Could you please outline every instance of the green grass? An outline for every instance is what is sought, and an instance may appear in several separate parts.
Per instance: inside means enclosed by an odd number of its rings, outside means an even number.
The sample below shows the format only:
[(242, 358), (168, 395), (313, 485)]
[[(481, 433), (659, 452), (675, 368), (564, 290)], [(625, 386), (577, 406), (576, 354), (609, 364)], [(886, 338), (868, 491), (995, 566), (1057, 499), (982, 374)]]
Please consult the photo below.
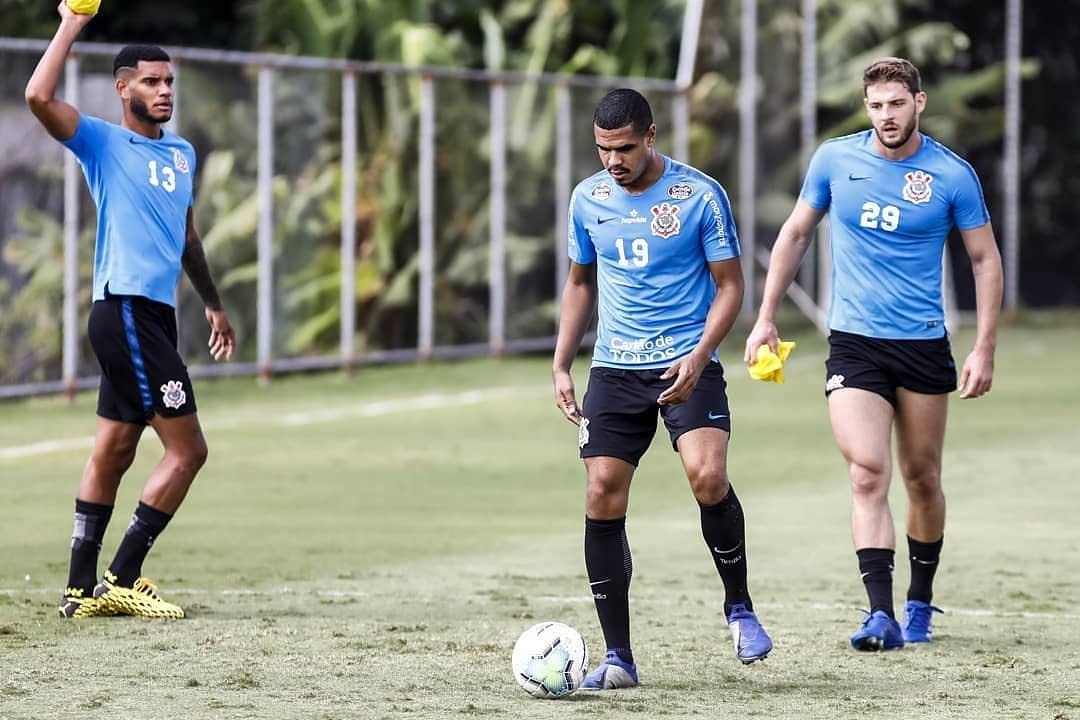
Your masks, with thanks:
[[(40, 399), (0, 407), (0, 718), (150, 717), (211, 718), (1018, 718), (1080, 720), (1080, 452), (1080, 389), (1075, 377), (1080, 327), (1037, 324), (1002, 330), (994, 390), (985, 400), (953, 402), (944, 463), (950, 520), (935, 601), (944, 607), (933, 645), (881, 655), (853, 653), (847, 643), (865, 601), (850, 545), (847, 476), (827, 425), (822, 395), (824, 342), (802, 336), (782, 387), (751, 382), (738, 362), (735, 342), (726, 348), (734, 422), (730, 472), (747, 512), (754, 600), (777, 645), (769, 661), (745, 668), (736, 662), (721, 615), (722, 590), (699, 534), (697, 512), (676, 459), (660, 435), (635, 477), (628, 527), (636, 565), (631, 613), (643, 687), (610, 694), (580, 694), (549, 703), (521, 693), (510, 674), (508, 656), (518, 633), (540, 619), (557, 619), (579, 628), (598, 657), (603, 643), (588, 595), (581, 550), (583, 481), (574, 428), (561, 419), (550, 396), (547, 358), (363, 369), (353, 374), (281, 378), (265, 389), (246, 379), (199, 383), (196, 390), (212, 453), (181, 512), (153, 549), (144, 571), (190, 613), (181, 623), (115, 617), (63, 623), (52, 616), (66, 573), (73, 493), (87, 452), (83, 447), (5, 459), (3, 449), (92, 435), (94, 398)], [(110, 558), (159, 447), (148, 437), (122, 489), (103, 555)], [(385, 402), (434, 395), (459, 402), (394, 411)], [(502, 396), (469, 398), (463, 390), (505, 389)], [(903, 491), (894, 483), (893, 514), (903, 518)], [(953, 342), (959, 360), (969, 350), (970, 334)], [(582, 391), (588, 362), (580, 360), (575, 375)], [(908, 568), (900, 561), (896, 584), (906, 586)]]

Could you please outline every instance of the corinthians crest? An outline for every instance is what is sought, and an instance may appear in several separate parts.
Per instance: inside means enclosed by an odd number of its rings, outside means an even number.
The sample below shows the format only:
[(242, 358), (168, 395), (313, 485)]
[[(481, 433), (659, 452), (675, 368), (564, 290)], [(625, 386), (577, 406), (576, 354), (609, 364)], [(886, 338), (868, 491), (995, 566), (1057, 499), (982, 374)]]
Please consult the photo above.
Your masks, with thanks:
[(174, 149), (174, 166), (180, 173), (189, 173), (189, 166), (186, 159), (183, 154), (179, 149)]
[(183, 389), (183, 384), (179, 381), (171, 380), (162, 385), (158, 388), (162, 393), (163, 402), (166, 408), (174, 409), (178, 409), (186, 403), (186, 394)]
[(933, 177), (919, 169), (918, 171), (909, 172), (905, 174), (906, 183), (903, 189), (902, 194), (903, 198), (915, 204), (921, 204), (929, 201), (932, 195), (932, 190), (930, 186), (933, 181)]
[(679, 206), (664, 202), (659, 205), (651, 207), (651, 211), (654, 217), (651, 223), (650, 228), (653, 234), (662, 238), (669, 238), (679, 232), (680, 228), (680, 222), (678, 218)]

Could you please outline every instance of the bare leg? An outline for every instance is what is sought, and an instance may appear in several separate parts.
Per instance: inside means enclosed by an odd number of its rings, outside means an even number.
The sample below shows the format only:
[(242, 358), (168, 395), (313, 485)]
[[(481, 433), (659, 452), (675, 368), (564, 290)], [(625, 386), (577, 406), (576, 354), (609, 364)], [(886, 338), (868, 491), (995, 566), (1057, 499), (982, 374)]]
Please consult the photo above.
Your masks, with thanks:
[(895, 536), (893, 522), (888, 503), (888, 492), (891, 470), (890, 432), (894, 413), (891, 405), (878, 394), (854, 388), (843, 388), (829, 394), (829, 411), (833, 434), (848, 466), (852, 490), (852, 531), (855, 548), (895, 548)]
[(104, 505), (113, 505), (122, 476), (130, 467), (134, 460), (138, 444), (144, 428), (140, 425), (111, 420), (98, 416), (93, 449), (84, 469), (77, 493), (79, 499)]
[(948, 405), (948, 395), (929, 395), (915, 393), (901, 389), (899, 393), (899, 406), (897, 421), (898, 458), (909, 501), (907, 516), (907, 532), (914, 539), (924, 542), (935, 542), (943, 537), (945, 518), (945, 500), (941, 480), (942, 457)]
[(181, 504), (196, 475), (207, 459), (208, 449), (196, 414), (174, 418), (164, 418), (157, 416), (150, 422), (164, 446), (164, 456), (152, 472), (141, 495), (141, 501), (162, 512), (171, 515), (175, 513)]
[(589, 457), (584, 460), (587, 472), (586, 505), (586, 516), (595, 519), (612, 519), (624, 517), (627, 511), (630, 485), (635, 468), (631, 463), (612, 457)]
[(946, 510), (946, 503), (941, 480), (942, 455), (949, 396), (920, 394), (901, 390), (899, 397), (900, 404), (897, 419), (898, 457), (908, 497), (907, 528), (911, 581), (908, 588), (907, 600), (925, 604), (913, 606), (906, 614), (905, 637), (912, 642), (924, 642), (930, 639), (929, 619), (932, 608), (927, 608), (933, 598), (933, 581), (938, 567), (943, 541)]
[(728, 493), (730, 487), (727, 469), (727, 453), (729, 433), (721, 429), (705, 427), (689, 431), (680, 436), (677, 441), (681, 460), (695, 498), (702, 504), (715, 504), (721, 502)]

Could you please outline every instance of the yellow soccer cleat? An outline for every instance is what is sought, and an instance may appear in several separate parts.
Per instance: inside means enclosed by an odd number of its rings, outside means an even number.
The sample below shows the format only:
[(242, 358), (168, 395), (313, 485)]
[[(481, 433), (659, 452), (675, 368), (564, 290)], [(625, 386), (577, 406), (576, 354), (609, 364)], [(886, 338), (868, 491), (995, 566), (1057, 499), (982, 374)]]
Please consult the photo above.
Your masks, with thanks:
[(94, 598), (102, 608), (118, 613), (143, 617), (181, 619), (185, 617), (183, 608), (163, 600), (156, 594), (157, 586), (147, 579), (141, 577), (135, 580), (133, 587), (129, 588), (118, 585), (116, 576), (107, 570), (102, 580), (94, 590)]
[(113, 611), (105, 609), (94, 597), (84, 597), (84, 591), (80, 588), (67, 588), (58, 609), (59, 618), (80, 618), (109, 616), (116, 615)]

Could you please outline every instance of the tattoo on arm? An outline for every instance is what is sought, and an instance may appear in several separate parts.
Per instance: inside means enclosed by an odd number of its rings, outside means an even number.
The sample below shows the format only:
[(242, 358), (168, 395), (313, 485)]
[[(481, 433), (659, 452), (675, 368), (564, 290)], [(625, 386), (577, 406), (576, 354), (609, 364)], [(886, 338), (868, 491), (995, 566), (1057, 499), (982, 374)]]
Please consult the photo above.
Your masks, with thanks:
[(184, 252), (182, 258), (182, 264), (186, 274), (205, 305), (212, 310), (218, 311), (223, 309), (217, 289), (211, 277), (204, 249), (200, 238), (192, 232), (187, 238)]

